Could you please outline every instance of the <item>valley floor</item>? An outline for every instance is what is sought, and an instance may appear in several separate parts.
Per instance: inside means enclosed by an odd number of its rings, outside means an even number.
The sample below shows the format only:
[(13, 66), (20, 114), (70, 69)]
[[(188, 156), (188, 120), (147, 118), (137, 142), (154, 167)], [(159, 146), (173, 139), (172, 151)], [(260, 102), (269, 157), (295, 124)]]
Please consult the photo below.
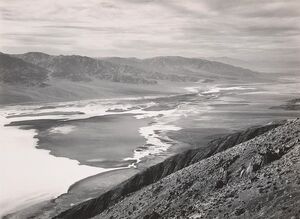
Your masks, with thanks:
[[(143, 115), (151, 115), (155, 120), (145, 122), (150, 127), (159, 124), (173, 125), (162, 131), (160, 125), (153, 134), (158, 136), (155, 138), (167, 144), (171, 141), (173, 146), (162, 152), (152, 155), (148, 154), (146, 159), (142, 159), (136, 168), (131, 168), (103, 173), (81, 180), (70, 187), (68, 192), (55, 199), (40, 203), (10, 216), (6, 218), (51, 218), (58, 215), (63, 218), (86, 218), (103, 212), (100, 218), (119, 217), (117, 211), (111, 214), (106, 212), (106, 208), (98, 208), (91, 210), (91, 214), (82, 213), (83, 217), (74, 217), (81, 207), (76, 205), (90, 199), (100, 197), (117, 188), (122, 188), (116, 193), (124, 194), (129, 191), (136, 193), (141, 188), (157, 181), (170, 174), (186, 166), (188, 162), (181, 160), (178, 167), (175, 160), (169, 164), (172, 168), (157, 177), (153, 176), (152, 170), (165, 164), (164, 162), (174, 155), (181, 157), (183, 152), (192, 149), (199, 149), (202, 158), (210, 156), (214, 153), (211, 148), (206, 147), (213, 139), (235, 133), (250, 126), (261, 124), (266, 124), (272, 121), (298, 117), (300, 112), (297, 108), (290, 110), (283, 107), (286, 101), (299, 97), (296, 83), (286, 83), (288, 84), (227, 85), (209, 85), (209, 88), (205, 88), (198, 84), (192, 84), (187, 89), (189, 93), (182, 95), (176, 95), (137, 100), (134, 104), (142, 104), (145, 108), (138, 109), (131, 107), (123, 109), (118, 107), (106, 109), (105, 113), (120, 114), (130, 114), (134, 116)], [(56, 127), (58, 121), (62, 126), (78, 124), (79, 120), (71, 117), (85, 117), (80, 119), (82, 123), (79, 127), (84, 127), (84, 132), (77, 134), (81, 135), (88, 134), (92, 130), (96, 131), (95, 126), (98, 121), (103, 121), (104, 117), (92, 117), (96, 115), (81, 109), (74, 111), (71, 105), (66, 105), (67, 112), (57, 115), (49, 112), (55, 111), (50, 105), (39, 106), (48, 111), (47, 116), (68, 118), (69, 122), (54, 120), (54, 126), (44, 127), (33, 127), (42, 123), (33, 122), (29, 118), (21, 114), (22, 119), (15, 114), (14, 122), (11, 126), (20, 126), (31, 127), (39, 132), (36, 137), (40, 140), (45, 139), (50, 139), (52, 143), (58, 140), (59, 135), (49, 135), (49, 130)], [(129, 205), (128, 212), (122, 211), (128, 218), (136, 218), (147, 217), (152, 212), (133, 213), (138, 207)], [(39, 147), (48, 149), (56, 156), (62, 156), (61, 152), (56, 153), (55, 148), (47, 147), (46, 143), (43, 147), (43, 142), (39, 142)], [(127, 187), (126, 183), (137, 177), (140, 187)], [(144, 126), (144, 122), (135, 121), (137, 127)], [(68, 137), (66, 134), (62, 145), (67, 146)], [(180, 184), (179, 188), (184, 192), (185, 184)], [(128, 126), (130, 118), (125, 117), (125, 122)], [(99, 159), (97, 165), (102, 167), (103, 162)], [(105, 202), (110, 204), (119, 203), (117, 199), (112, 202)], [(154, 212), (154, 216), (158, 214), (163, 216), (162, 212)], [(140, 180), (144, 173), (151, 173)], [(89, 162), (84, 162), (85, 158), (82, 163), (93, 166)], [(144, 103), (155, 102), (151, 106)], [(72, 110), (78, 114), (73, 114), (68, 111)], [(184, 213), (177, 215), (184, 218)], [(78, 106), (86, 103), (78, 102)], [(46, 115), (30, 115), (34, 117)], [(116, 118), (124, 117), (118, 114)], [(299, 104), (294, 100), (293, 104)], [(157, 189), (158, 195), (161, 189)], [(118, 199), (124, 199), (117, 195)], [(175, 127), (180, 129), (171, 130)], [(123, 192), (124, 185), (126, 192)], [(96, 123), (90, 127), (91, 123)], [(63, 155), (69, 157), (71, 155)]]

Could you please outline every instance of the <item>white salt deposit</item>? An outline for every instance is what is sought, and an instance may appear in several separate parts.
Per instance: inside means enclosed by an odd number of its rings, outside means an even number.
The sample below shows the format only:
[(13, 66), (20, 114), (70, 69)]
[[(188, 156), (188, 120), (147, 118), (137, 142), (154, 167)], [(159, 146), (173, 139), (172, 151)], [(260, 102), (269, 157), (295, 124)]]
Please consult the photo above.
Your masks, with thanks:
[(209, 94), (218, 93), (222, 91), (240, 90), (253, 90), (256, 88), (246, 87), (237, 86), (229, 87), (223, 87), (215, 86), (201, 93), (205, 94)]
[(56, 134), (67, 134), (71, 132), (77, 127), (69, 125), (68, 125), (66, 126), (60, 126), (50, 129), (50, 132)]
[(23, 130), (16, 127), (3, 126), (9, 122), (3, 115), (3, 110), (0, 113), (0, 136), (1, 142), (0, 147), (1, 151), (0, 156), (0, 171), (1, 175), (0, 186), (0, 217), (13, 211), (18, 210), (38, 202), (55, 197), (67, 191), (70, 185), (77, 181), (92, 175), (109, 170), (110, 169), (97, 168), (83, 165), (79, 165), (78, 161), (65, 158), (51, 156), (47, 150), (36, 150), (37, 140), (38, 139), (34, 138), (35, 130)]
[[(147, 148), (142, 150), (134, 150), (132, 158), (125, 158), (125, 160), (136, 160), (139, 162), (142, 158), (152, 154), (157, 154), (167, 150), (171, 146), (173, 142), (166, 137), (163, 140), (155, 131), (175, 131), (182, 128), (168, 124), (174, 121), (188, 113), (193, 113), (186, 107), (178, 107), (177, 109), (156, 111), (145, 111), (141, 109), (157, 105), (151, 101), (137, 105), (117, 103), (116, 101), (108, 100), (89, 100), (84, 101), (61, 103), (45, 105), (11, 106), (0, 109), (0, 137), (1, 141), (0, 166), (1, 179), (0, 184), (0, 217), (11, 212), (24, 208), (35, 203), (55, 197), (67, 191), (70, 185), (77, 181), (92, 175), (111, 170), (113, 169), (96, 168), (84, 165), (79, 165), (78, 161), (66, 158), (51, 156), (47, 150), (36, 149), (37, 143), (35, 136), (35, 130), (22, 130), (15, 126), (3, 126), (14, 121), (45, 119), (60, 119), (64, 120), (89, 118), (95, 116), (129, 113), (135, 114), (136, 119), (153, 118), (155, 122), (146, 127), (142, 127), (139, 132), (146, 140)], [(53, 133), (67, 134), (73, 131), (75, 127), (69, 125), (56, 127), (49, 130)], [(53, 115), (59, 112), (81, 112), (85, 114), (75, 114), (65, 115), (61, 114)], [(27, 115), (26, 117), (22, 117), (6, 118), (10, 115), (19, 115), (22, 114)], [(38, 113), (52, 113), (52, 115), (41, 115), (35, 116)], [(123, 109), (124, 111), (109, 112), (108, 110)], [(190, 110), (200, 111), (191, 107)]]

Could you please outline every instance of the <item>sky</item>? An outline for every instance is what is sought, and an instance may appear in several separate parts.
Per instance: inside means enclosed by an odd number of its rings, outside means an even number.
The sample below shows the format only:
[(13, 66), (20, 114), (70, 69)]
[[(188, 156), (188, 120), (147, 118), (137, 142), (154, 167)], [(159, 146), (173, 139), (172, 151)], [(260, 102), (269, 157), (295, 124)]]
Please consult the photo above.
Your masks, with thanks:
[(75, 54), (100, 57), (107, 56), (136, 57), (145, 57), (171, 55), (177, 55), (191, 57), (229, 57), (247, 60), (275, 63), (282, 62), (295, 64), (300, 59), (300, 0), (294, 0), (0, 0), (0, 51), (7, 53), (23, 53), (31, 51), (38, 51), (53, 54)]

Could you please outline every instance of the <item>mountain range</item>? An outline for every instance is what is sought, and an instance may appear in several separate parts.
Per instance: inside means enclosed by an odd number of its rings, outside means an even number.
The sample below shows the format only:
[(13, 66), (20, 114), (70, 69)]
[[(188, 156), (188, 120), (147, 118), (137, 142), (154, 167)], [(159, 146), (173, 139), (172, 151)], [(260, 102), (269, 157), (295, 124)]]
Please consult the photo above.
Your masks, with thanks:
[(206, 82), (211, 81), (237, 83), (243, 82), (243, 83), (263, 81), (267, 79), (266, 75), (247, 69), (219, 62), (196, 58), (188, 58), (177, 56), (164, 56), (144, 59), (112, 57), (104, 58), (94, 58), (85, 56), (73, 55), (50, 55), (38, 52), (31, 52), (23, 54), (8, 54), (0, 53), (0, 103), (14, 102), (41, 101), (48, 98), (52, 101), (71, 100), (90, 98), (109, 97), (122, 95), (143, 94), (152, 94), (166, 91), (166, 84), (176, 90), (177, 83), (189, 82)]
[[(102, 58), (98, 59), (84, 56), (73, 55), (67, 56), (62, 55), (54, 56), (38, 52), (29, 52), (29, 53), (14, 55), (9, 55), (1, 53), (0, 59), (2, 82), (11, 83), (23, 83), (30, 80), (43, 82), (48, 78), (52, 78), (65, 79), (75, 81), (90, 81), (94, 79), (106, 80), (116, 82), (143, 84), (155, 84), (158, 80), (179, 81), (192, 81), (209, 78), (214, 79), (222, 78), (235, 80), (246, 79), (253, 79), (259, 76), (257, 72), (223, 63), (214, 61), (210, 61), (203, 59), (179, 57), (180, 56), (171, 56), (157, 57), (145, 59), (127, 58), (112, 57), (108, 58)], [(37, 77), (37, 72), (40, 72), (40, 77)], [(27, 70), (31, 69), (30, 74)]]

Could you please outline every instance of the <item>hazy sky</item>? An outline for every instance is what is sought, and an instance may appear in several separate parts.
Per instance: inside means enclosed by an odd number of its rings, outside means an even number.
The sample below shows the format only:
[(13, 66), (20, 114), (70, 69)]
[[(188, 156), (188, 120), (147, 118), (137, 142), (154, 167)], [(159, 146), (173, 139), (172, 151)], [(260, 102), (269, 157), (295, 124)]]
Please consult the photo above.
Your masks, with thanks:
[(300, 0), (0, 0), (0, 51), (10, 53), (21, 53), (31, 51), (40, 51), (53, 54), (78, 54), (92, 56), (128, 56), (145, 57), (163, 55), (175, 55), (199, 57), (208, 56), (226, 56), (244, 59), (291, 61), (299, 60), (300, 54)]

